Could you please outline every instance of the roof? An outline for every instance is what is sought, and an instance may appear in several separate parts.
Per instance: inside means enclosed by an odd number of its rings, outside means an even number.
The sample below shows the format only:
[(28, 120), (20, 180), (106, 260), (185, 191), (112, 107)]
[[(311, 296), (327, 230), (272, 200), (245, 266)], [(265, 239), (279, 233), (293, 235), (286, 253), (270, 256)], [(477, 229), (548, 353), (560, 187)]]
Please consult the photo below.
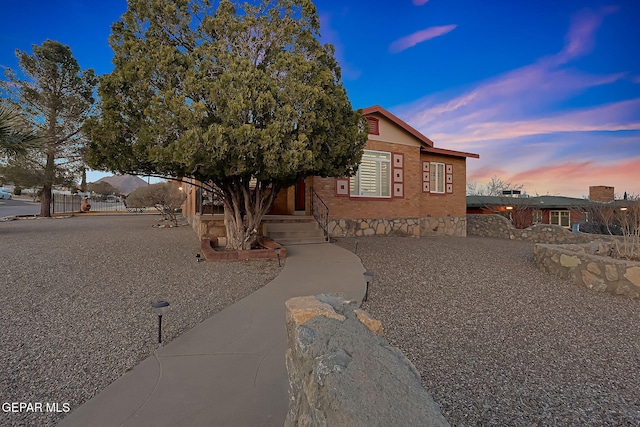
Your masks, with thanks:
[(422, 146), (421, 149), (422, 152), (458, 157), (466, 157), (479, 158), (478, 154), (433, 147), (435, 143), (411, 126), (379, 105), (369, 107), (365, 108), (361, 111), (365, 116), (375, 114), (379, 114), (395, 124), (420, 141)]
[[(502, 196), (485, 196), (474, 195), (466, 197), (467, 203), (467, 207), (474, 208), (480, 208), (490, 206), (523, 206), (541, 209), (560, 209), (583, 208), (593, 205), (601, 205), (603, 202), (595, 202), (588, 199), (557, 196), (518, 197), (518, 198)], [(611, 202), (617, 206), (623, 204), (622, 201)]]

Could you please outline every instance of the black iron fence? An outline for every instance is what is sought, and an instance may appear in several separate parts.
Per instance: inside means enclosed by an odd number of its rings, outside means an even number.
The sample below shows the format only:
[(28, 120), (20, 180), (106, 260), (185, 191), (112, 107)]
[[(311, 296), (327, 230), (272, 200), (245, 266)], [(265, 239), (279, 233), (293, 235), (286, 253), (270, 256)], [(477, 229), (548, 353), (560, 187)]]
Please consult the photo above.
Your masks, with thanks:
[[(54, 193), (51, 199), (51, 213), (54, 214), (65, 213), (82, 212), (84, 197), (77, 195), (58, 194)], [(105, 197), (94, 197), (86, 199), (89, 206), (88, 212), (97, 211), (103, 212), (107, 211), (116, 212), (123, 212), (130, 211), (126, 206), (124, 201), (121, 198), (113, 196), (109, 196)], [(142, 211), (140, 208), (135, 211)]]

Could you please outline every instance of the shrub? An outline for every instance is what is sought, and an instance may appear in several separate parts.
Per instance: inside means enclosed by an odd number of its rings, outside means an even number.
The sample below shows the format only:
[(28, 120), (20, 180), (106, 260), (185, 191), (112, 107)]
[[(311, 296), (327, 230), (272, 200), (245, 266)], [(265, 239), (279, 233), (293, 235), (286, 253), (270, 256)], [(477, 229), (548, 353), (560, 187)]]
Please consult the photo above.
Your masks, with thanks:
[(132, 208), (155, 207), (162, 215), (165, 220), (170, 220), (177, 225), (177, 220), (176, 211), (182, 204), (186, 197), (176, 186), (168, 183), (159, 183), (138, 188), (129, 194), (126, 200), (127, 206)]

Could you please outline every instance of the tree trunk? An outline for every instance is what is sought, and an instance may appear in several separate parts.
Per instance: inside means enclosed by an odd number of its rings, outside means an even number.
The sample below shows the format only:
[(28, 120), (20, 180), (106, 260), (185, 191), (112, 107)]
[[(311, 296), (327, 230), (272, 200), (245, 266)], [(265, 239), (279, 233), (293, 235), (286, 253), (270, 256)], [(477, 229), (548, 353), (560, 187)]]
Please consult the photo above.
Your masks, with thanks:
[(221, 189), (223, 193), (224, 220), (227, 238), (226, 249), (231, 250), (250, 250), (256, 241), (262, 219), (272, 206), (277, 190), (272, 188), (265, 189), (260, 183), (251, 191), (246, 184), (239, 180), (235, 180)]
[(50, 210), (52, 194), (52, 189), (50, 185), (45, 184), (42, 189), (42, 192), (40, 198), (40, 217), (51, 217), (51, 208)]
[(86, 167), (82, 166), (82, 172), (81, 187), (80, 189), (83, 193), (86, 192), (87, 187), (86, 174)]
[(54, 149), (50, 148), (47, 153), (47, 157), (44, 175), (44, 180), (41, 198), (41, 204), (40, 217), (51, 217), (51, 210), (50, 206), (51, 204), (52, 190), (55, 174), (55, 153)]

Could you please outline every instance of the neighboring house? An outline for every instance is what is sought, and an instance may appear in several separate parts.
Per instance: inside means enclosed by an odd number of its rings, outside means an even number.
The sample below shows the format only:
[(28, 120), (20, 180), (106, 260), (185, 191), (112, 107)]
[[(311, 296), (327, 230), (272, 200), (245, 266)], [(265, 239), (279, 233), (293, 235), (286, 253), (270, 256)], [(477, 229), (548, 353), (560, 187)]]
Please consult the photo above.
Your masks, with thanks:
[(609, 186), (590, 186), (589, 191), (589, 199), (558, 196), (516, 197), (502, 196), (481, 196), (475, 195), (467, 196), (467, 214), (499, 214), (511, 219), (516, 228), (526, 228), (534, 224), (551, 224), (570, 228), (573, 223), (583, 222), (602, 221), (603, 212), (608, 210), (613, 214), (628, 205), (622, 200), (614, 201), (614, 188)]
[[(435, 235), (466, 236), (466, 159), (480, 157), (476, 154), (435, 147), (431, 140), (397, 117), (378, 105), (362, 110), (369, 123), (369, 135), (358, 171), (355, 177), (333, 178), (309, 177), (278, 194), (269, 215), (279, 215), (315, 217), (329, 236), (412, 235), (416, 236)], [(224, 233), (224, 228), (220, 222), (216, 225), (200, 226), (194, 225), (201, 237)], [(204, 212), (203, 205), (196, 200), (188, 201), (185, 210), (187, 216), (196, 217), (198, 212)]]
[(499, 196), (467, 196), (467, 214), (499, 214), (511, 219), (516, 228), (526, 228), (534, 224), (553, 224), (569, 228), (571, 223), (587, 221), (589, 200), (575, 198), (556, 196), (523, 197), (517, 198)]

